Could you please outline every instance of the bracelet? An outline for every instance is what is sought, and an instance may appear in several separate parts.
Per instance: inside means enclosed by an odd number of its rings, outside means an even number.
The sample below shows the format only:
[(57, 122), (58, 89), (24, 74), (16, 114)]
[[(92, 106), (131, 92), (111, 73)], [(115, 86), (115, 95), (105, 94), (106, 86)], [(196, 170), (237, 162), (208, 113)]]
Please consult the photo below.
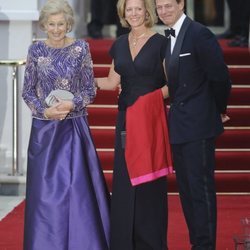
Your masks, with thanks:
[(49, 118), (46, 114), (46, 109), (43, 114), (45, 119), (49, 119)]

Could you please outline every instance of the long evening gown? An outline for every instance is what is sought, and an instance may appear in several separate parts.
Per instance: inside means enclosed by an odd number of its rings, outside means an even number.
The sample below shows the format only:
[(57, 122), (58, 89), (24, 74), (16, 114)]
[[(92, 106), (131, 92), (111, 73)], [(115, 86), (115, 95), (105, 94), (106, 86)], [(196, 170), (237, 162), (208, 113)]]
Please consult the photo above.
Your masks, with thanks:
[[(92, 139), (87, 121), (86, 105), (93, 101), (95, 94), (93, 79), (92, 61), (90, 56), (88, 44), (82, 40), (77, 40), (68, 46), (60, 49), (50, 48), (43, 42), (38, 42), (32, 45), (29, 50), (25, 72), (23, 94), (23, 98), (32, 111), (32, 125), (28, 153), (27, 182), (24, 242), (24, 250), (109, 250), (109, 196), (103, 175)], [(63, 89), (74, 93), (74, 109), (64, 121), (46, 120), (43, 113), (46, 106), (44, 101), (52, 89)]]
[(158, 33), (151, 36), (138, 54), (133, 60), (130, 52), (128, 40), (128, 34), (119, 37), (113, 45), (110, 51), (111, 56), (114, 60), (115, 70), (121, 77), (121, 81), (122, 91), (119, 97), (118, 104), (119, 109), (116, 127), (115, 153), (114, 168), (113, 187), (111, 203), (111, 250), (147, 250), (151, 249), (158, 250), (166, 250), (167, 198), (167, 186), (166, 177), (147, 183), (132, 187), (128, 174), (124, 153), (121, 143), (121, 131), (125, 130), (125, 120), (126, 108), (134, 103), (138, 97), (146, 94), (160, 88), (166, 84), (163, 65), (166, 47), (166, 38)]

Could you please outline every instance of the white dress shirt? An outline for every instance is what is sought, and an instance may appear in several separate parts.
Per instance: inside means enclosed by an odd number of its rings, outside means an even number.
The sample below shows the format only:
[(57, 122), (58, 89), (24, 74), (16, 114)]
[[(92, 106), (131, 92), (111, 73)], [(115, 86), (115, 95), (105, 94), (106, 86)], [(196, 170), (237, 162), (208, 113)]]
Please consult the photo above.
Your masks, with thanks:
[(171, 54), (172, 54), (176, 40), (178, 36), (180, 30), (185, 18), (186, 18), (186, 15), (183, 13), (181, 17), (178, 20), (172, 27), (167, 27), (169, 28), (173, 28), (175, 31), (175, 37), (171, 36), (170, 35), (171, 43)]

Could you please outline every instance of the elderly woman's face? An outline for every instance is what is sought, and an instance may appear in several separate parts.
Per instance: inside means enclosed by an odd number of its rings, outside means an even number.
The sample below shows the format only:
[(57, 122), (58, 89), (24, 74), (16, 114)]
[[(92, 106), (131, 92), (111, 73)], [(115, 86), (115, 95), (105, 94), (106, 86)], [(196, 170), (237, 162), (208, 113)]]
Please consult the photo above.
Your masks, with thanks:
[(125, 13), (125, 18), (131, 27), (137, 27), (143, 25), (145, 22), (146, 11), (145, 7), (144, 2), (143, 0), (126, 0)]
[(58, 42), (65, 38), (65, 36), (67, 32), (68, 27), (67, 22), (63, 13), (58, 13), (60, 14), (56, 14), (50, 15), (45, 25), (45, 28), (47, 32), (48, 38), (49, 39), (55, 42)]

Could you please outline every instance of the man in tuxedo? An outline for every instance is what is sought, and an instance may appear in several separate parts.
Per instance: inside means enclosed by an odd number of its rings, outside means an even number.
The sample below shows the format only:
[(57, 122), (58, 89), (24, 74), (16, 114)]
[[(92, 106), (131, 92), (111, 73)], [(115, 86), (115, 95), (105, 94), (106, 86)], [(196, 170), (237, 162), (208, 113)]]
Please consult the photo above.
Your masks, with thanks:
[(189, 231), (190, 242), (193, 250), (214, 250), (216, 247), (216, 213), (217, 209), (216, 204), (216, 194), (214, 173), (215, 167), (215, 140), (223, 131), (223, 121), (228, 119), (226, 112), (227, 102), (231, 87), (231, 83), (228, 70), (223, 58), (223, 54), (215, 36), (204, 26), (192, 20), (184, 14), (184, 0), (155, 0), (157, 13), (162, 22), (167, 26), (166, 35), (168, 38), (168, 43), (165, 60), (168, 83), (170, 102), (169, 114), (168, 112), (170, 140), (173, 152), (173, 158), (176, 175), (183, 211)]

